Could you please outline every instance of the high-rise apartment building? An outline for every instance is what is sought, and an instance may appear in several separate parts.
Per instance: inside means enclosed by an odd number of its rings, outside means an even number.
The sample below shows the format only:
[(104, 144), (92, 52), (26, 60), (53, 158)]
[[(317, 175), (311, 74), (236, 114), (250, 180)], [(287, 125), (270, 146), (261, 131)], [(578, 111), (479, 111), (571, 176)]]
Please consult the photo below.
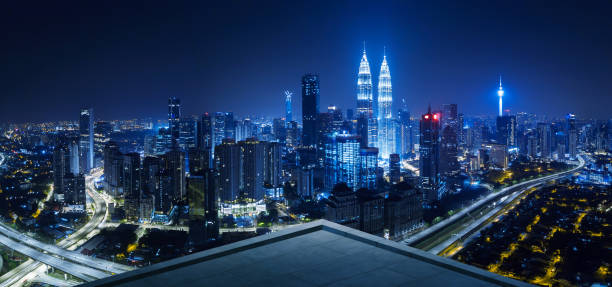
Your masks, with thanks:
[(219, 195), (221, 200), (225, 202), (228, 201), (234, 201), (240, 196), (240, 175), (241, 169), (240, 148), (233, 139), (225, 139), (223, 143), (215, 147), (215, 153), (214, 160), (219, 179)]
[(265, 165), (265, 143), (253, 138), (238, 142), (238, 146), (240, 147), (241, 173), (240, 188), (243, 193), (249, 198), (257, 200), (260, 200), (264, 198), (264, 177), (265, 173), (264, 169)]

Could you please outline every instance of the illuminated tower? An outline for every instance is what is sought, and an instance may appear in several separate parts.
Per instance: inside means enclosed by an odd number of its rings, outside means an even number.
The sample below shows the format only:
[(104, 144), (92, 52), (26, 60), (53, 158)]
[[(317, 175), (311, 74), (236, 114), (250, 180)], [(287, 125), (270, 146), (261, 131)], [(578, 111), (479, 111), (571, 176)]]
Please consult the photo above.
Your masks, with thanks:
[(387, 65), (386, 55), (384, 55), (379, 77), (378, 84), (378, 145), (380, 152), (380, 156), (383, 158), (388, 158), (390, 154), (395, 152), (394, 146), (395, 140), (395, 134), (393, 126), (392, 97), (392, 88), (390, 72), (388, 64)]
[(499, 99), (499, 114), (498, 114), (501, 118), (503, 109), (502, 106), (502, 98), (504, 94), (504, 89), (503, 91), (502, 84), (501, 76), (500, 74), (499, 84), (499, 88), (497, 92)]
[(367, 129), (368, 145), (377, 145), (376, 119), (373, 116), (373, 105), (372, 82), (372, 78), (369, 65), (367, 58), (364, 44), (363, 54), (359, 68), (358, 79), (357, 108), (358, 117), (363, 118), (367, 121)]
[(284, 93), (286, 97), (285, 101), (286, 115), (286, 123), (293, 121), (292, 116), (292, 93), (289, 91), (285, 91)]

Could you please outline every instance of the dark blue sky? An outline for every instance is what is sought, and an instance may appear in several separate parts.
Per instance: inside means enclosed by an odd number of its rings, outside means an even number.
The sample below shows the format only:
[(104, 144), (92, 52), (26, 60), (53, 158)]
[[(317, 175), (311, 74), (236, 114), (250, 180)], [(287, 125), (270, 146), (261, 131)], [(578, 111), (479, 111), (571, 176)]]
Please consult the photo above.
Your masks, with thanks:
[(343, 109), (355, 107), (356, 76), (364, 39), (376, 84), (384, 45), (387, 49), (393, 83), (393, 94), (397, 109), (400, 98), (406, 98), (410, 111), (423, 112), (428, 104), (458, 103), (460, 111), (470, 114), (494, 114), (497, 110), (495, 93), (498, 73), (502, 74), (506, 91), (505, 106), (517, 111), (539, 112), (558, 117), (568, 112), (602, 118), (612, 117), (612, 6), (611, 1), (442, 1), (361, 2), (357, 1), (217, 1), (213, 3), (182, 1), (12, 1), (20, 3), (5, 3), (0, 12), (2, 39), (0, 47), (0, 122), (76, 120), (80, 106), (93, 106), (98, 119), (123, 119), (148, 116), (162, 119), (165, 115), (167, 96), (176, 96), (182, 99), (185, 114), (231, 110), (240, 115), (251, 114), (277, 116), (283, 113), (283, 89), (294, 91), (294, 114), (300, 115), (300, 76), (307, 72), (318, 72), (321, 77), (321, 108), (334, 103)]

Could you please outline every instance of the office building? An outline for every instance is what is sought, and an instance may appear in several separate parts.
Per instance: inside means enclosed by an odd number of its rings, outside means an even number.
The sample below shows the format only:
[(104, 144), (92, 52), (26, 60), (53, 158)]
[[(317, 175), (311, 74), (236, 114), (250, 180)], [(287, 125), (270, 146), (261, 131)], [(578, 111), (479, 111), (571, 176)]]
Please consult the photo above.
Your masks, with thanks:
[(284, 92), (285, 98), (285, 120), (286, 122), (290, 122), (293, 121), (292, 110), (292, 94), (290, 91), (286, 91)]
[(260, 200), (264, 198), (264, 178), (265, 156), (265, 143), (253, 138), (238, 142), (240, 148), (241, 170), (240, 185), (240, 189), (246, 197), (256, 200)]
[(319, 100), (320, 96), (319, 81), (319, 76), (314, 74), (307, 74), (302, 77), (302, 121), (303, 125), (302, 134), (302, 146), (315, 146), (317, 143), (317, 122), (319, 111)]
[(312, 199), (315, 195), (314, 188), (314, 172), (313, 168), (307, 167), (298, 167), (294, 170), (297, 184), (297, 191), (298, 195), (302, 198), (308, 199)]
[(80, 110), (79, 127), (79, 143), (80, 162), (79, 166), (80, 168), (80, 172), (84, 174), (88, 173), (94, 166), (94, 140), (93, 113), (93, 109), (89, 108), (84, 108)]
[(113, 196), (120, 196), (123, 192), (123, 184), (122, 180), (123, 166), (123, 156), (120, 150), (118, 145), (114, 142), (110, 140), (105, 147), (104, 152), (104, 188), (107, 193)]
[(282, 145), (277, 142), (265, 142), (264, 145), (265, 150), (264, 151), (264, 185), (272, 187), (280, 187), (282, 183), (281, 184), (282, 163), (281, 159)]
[(379, 148), (369, 147), (367, 148), (359, 148), (358, 169), (358, 174), (357, 181), (355, 187), (358, 188), (365, 188), (369, 190), (376, 190), (378, 178), (378, 168)]
[(551, 131), (550, 124), (546, 123), (537, 123), (537, 136), (538, 148), (539, 156), (543, 158), (551, 158)]
[(338, 183), (345, 183), (355, 191), (359, 188), (358, 178), (360, 167), (359, 158), (360, 160), (360, 145), (358, 136), (347, 134), (340, 134), (336, 135), (330, 135), (325, 145), (325, 174), (324, 185), (326, 189), (330, 190)]
[(181, 116), (181, 110), (180, 99), (173, 97), (169, 97), (168, 102), (168, 122), (170, 134), (173, 146), (176, 144), (180, 135), (180, 130), (179, 123)]
[(232, 139), (236, 139), (236, 133), (234, 117), (232, 112), (216, 112), (215, 115), (213, 127), (213, 135), (214, 141), (213, 139), (214, 146), (220, 145), (223, 141), (223, 140), (228, 138)]
[(187, 180), (187, 193), (189, 208), (189, 237), (191, 244), (196, 246), (204, 244), (209, 241), (217, 238), (219, 234), (218, 205), (217, 182), (216, 171), (209, 169), (200, 172), (198, 175), (191, 175)]
[(197, 125), (197, 120), (192, 117), (179, 118), (179, 135), (178, 144), (180, 149), (184, 151), (188, 151), (189, 149), (196, 148), (198, 144)]
[(163, 161), (164, 165), (164, 169), (167, 170), (168, 174), (171, 178), (171, 185), (172, 191), (171, 196), (174, 201), (179, 201), (185, 199), (186, 193), (186, 185), (185, 154), (181, 151), (177, 149), (173, 149), (162, 156)]
[(572, 114), (568, 114), (566, 117), (566, 137), (567, 135), (566, 144), (566, 151), (568, 152), (571, 159), (575, 159), (577, 154), (578, 131), (576, 124), (576, 117)]
[(393, 188), (389, 195), (385, 200), (384, 210), (385, 238), (392, 240), (397, 240), (418, 230), (424, 226), (422, 202), (422, 196), (417, 190), (406, 183), (402, 183), (393, 186)]
[(517, 146), (516, 120), (516, 116), (510, 115), (506, 115), (502, 116), (498, 116), (496, 120), (497, 134), (497, 142), (500, 144), (506, 145), (508, 148)]
[(419, 156), (420, 156), (419, 165), (420, 175), (424, 192), (424, 203), (430, 203), (438, 199), (437, 196), (437, 192), (440, 182), (440, 176), (439, 159), (440, 151), (439, 143), (440, 121), (440, 115), (432, 113), (430, 107), (427, 114), (422, 115), (420, 123)]

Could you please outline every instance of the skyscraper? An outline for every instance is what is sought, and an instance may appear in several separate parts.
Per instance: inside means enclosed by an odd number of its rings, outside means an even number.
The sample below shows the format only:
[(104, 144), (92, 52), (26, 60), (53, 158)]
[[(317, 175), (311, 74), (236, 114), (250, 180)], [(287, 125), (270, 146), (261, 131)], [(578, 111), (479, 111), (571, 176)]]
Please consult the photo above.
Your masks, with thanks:
[(222, 144), (215, 147), (214, 153), (215, 167), (218, 173), (219, 181), (219, 196), (222, 201), (232, 201), (238, 198), (239, 194), (241, 162), (240, 157), (240, 149), (233, 139), (225, 139)]
[(421, 117), (420, 126), (420, 143), (419, 150), (420, 158), (419, 162), (420, 172), (420, 176), (422, 180), (424, 202), (430, 203), (438, 199), (437, 196), (437, 189), (440, 182), (439, 155), (439, 141), (440, 119), (440, 115), (431, 113), (431, 108), (429, 108), (427, 113)]
[(395, 153), (395, 135), (396, 135), (394, 126), (392, 104), (392, 88), (390, 72), (388, 64), (387, 65), (386, 55), (384, 55), (379, 77), (378, 86), (378, 145), (380, 152), (379, 156), (385, 159), (389, 158), (389, 154)]
[(370, 190), (376, 190), (379, 150), (380, 149), (373, 147), (369, 147), (367, 148), (360, 148), (359, 152), (358, 167), (358, 175), (356, 184), (357, 188), (366, 188)]
[(123, 191), (122, 181), (123, 157), (118, 146), (115, 142), (109, 141), (106, 145), (104, 149), (104, 188), (106, 192), (113, 196), (121, 195)]
[(210, 169), (201, 172), (197, 175), (191, 175), (187, 181), (187, 195), (189, 207), (189, 235), (191, 243), (195, 245), (199, 245), (216, 238), (219, 232), (218, 211), (217, 177), (215, 175), (215, 171)]
[(551, 131), (550, 124), (546, 123), (537, 123), (537, 138), (538, 150), (541, 158), (550, 158), (551, 154)]
[(359, 68), (357, 86), (358, 84), (357, 103), (357, 113), (358, 117), (367, 119), (367, 136), (368, 146), (374, 146), (378, 144), (377, 139), (378, 136), (377, 131), (376, 118), (375, 120), (373, 111), (372, 78), (369, 65), (366, 54), (365, 47), (364, 48)]
[(566, 138), (567, 136), (566, 143), (567, 147), (566, 149), (569, 154), (570, 158), (574, 159), (576, 157), (577, 151), (577, 134), (576, 119), (574, 114), (568, 114), (566, 117)]
[(223, 141), (223, 140), (227, 138), (236, 139), (236, 133), (235, 126), (234, 117), (232, 112), (216, 112), (214, 120), (214, 130), (213, 135), (214, 141), (214, 146), (220, 145)]
[(276, 142), (265, 142), (264, 175), (264, 183), (273, 187), (279, 187), (281, 184), (281, 174), (282, 170), (281, 157), (281, 153), (282, 147), (280, 143)]
[(211, 116), (207, 113), (203, 113), (197, 123), (197, 149), (206, 154), (209, 161), (207, 164), (210, 168), (212, 165), (213, 137), (212, 121)]
[(123, 192), (125, 197), (139, 198), (141, 190), (141, 171), (142, 171), (140, 159), (140, 155), (137, 153), (128, 153), (123, 156), (123, 169), (121, 178), (123, 182)]
[(63, 145), (59, 145), (54, 148), (53, 155), (53, 183), (54, 193), (57, 194), (63, 193), (64, 188), (63, 187), (63, 178), (70, 170), (68, 166), (66, 166), (70, 164), (66, 160), (66, 153), (68, 153), (68, 148)]
[(317, 143), (317, 121), (319, 110), (319, 100), (320, 94), (319, 83), (319, 79), (318, 75), (312, 74), (307, 74), (302, 77), (302, 118), (303, 122), (302, 143), (305, 146), (315, 146)]
[(211, 116), (207, 113), (205, 113), (200, 116), (198, 123), (198, 130), (197, 128), (198, 136), (198, 148), (204, 150), (212, 150), (213, 133)]
[(260, 200), (264, 198), (264, 177), (265, 155), (265, 143), (254, 138), (250, 138), (239, 142), (242, 166), (241, 167), (241, 177), (240, 186), (243, 193), (249, 198), (257, 200)]
[(413, 153), (414, 142), (413, 141), (413, 126), (411, 118), (410, 113), (405, 106), (405, 100), (401, 100), (404, 104), (403, 108), (399, 110), (398, 115), (398, 122), (399, 126), (398, 131), (398, 135), (396, 139), (396, 143), (398, 146), (396, 152), (399, 153), (401, 158), (404, 159), (411, 157)]
[(79, 142), (80, 164), (79, 164), (81, 173), (87, 173), (93, 168), (94, 156), (93, 116), (93, 109), (89, 108), (84, 108), (80, 110), (79, 129)]
[(344, 182), (355, 191), (359, 188), (359, 184), (358, 179), (360, 167), (359, 163), (360, 155), (360, 144), (358, 136), (346, 134), (329, 135), (325, 145), (325, 172), (324, 185), (326, 189), (330, 190), (338, 183)]
[(292, 94), (290, 91), (286, 91), (284, 92), (285, 96), (285, 106), (286, 116), (285, 120), (287, 123), (293, 121), (292, 114)]
[(163, 155), (164, 165), (164, 169), (167, 170), (171, 178), (172, 197), (175, 201), (179, 201), (185, 199), (186, 197), (185, 156), (183, 152), (177, 149), (174, 149)]
[(503, 116), (498, 116), (496, 122), (498, 143), (504, 145), (508, 147), (514, 147), (517, 145), (516, 140), (516, 116), (510, 115), (505, 115)]
[(459, 168), (459, 165), (457, 160), (458, 152), (458, 139), (459, 127), (457, 109), (457, 104), (444, 104), (442, 107), (442, 113), (440, 116), (441, 131), (440, 146), (440, 174), (451, 174), (457, 172)]
[(499, 109), (498, 116), (501, 117), (503, 113), (502, 98), (504, 94), (504, 89), (503, 91), (502, 84), (501, 76), (500, 74), (499, 83), (499, 88), (497, 92), (499, 99)]
[(179, 139), (178, 143), (181, 150), (186, 151), (192, 148), (196, 148), (198, 139), (197, 134), (197, 120), (192, 117), (187, 117), (179, 119)]
[(172, 139), (173, 145), (176, 143), (180, 135), (180, 130), (179, 123), (181, 115), (180, 99), (173, 97), (169, 97), (168, 102), (168, 120), (169, 128)]

